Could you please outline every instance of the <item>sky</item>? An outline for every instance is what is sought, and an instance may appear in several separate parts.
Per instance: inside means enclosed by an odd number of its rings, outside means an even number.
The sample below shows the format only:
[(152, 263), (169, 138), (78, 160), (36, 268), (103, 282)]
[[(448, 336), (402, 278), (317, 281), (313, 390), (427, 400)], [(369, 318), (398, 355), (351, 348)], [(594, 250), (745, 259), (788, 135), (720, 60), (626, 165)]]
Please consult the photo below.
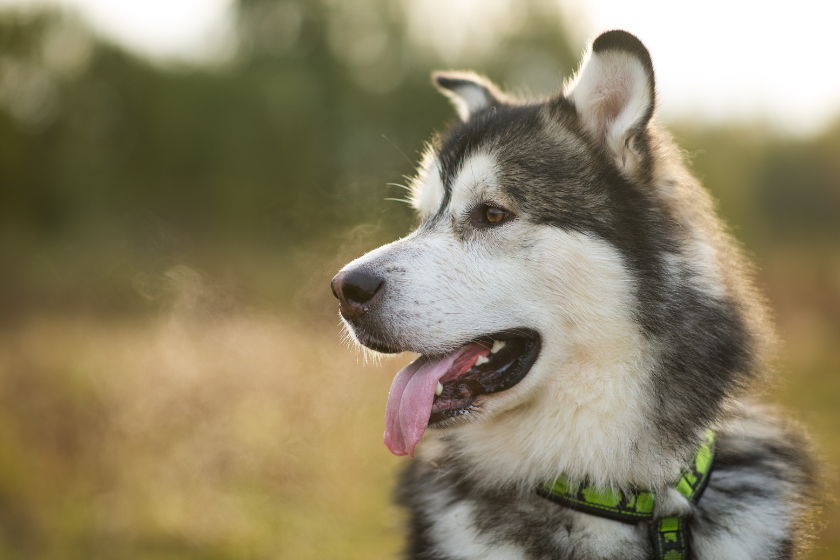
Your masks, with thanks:
[(631, 31), (644, 41), (653, 58), (662, 110), (669, 117), (698, 117), (713, 120), (764, 120), (794, 132), (807, 133), (818, 129), (829, 121), (840, 117), (840, 46), (837, 40), (837, 26), (840, 21), (840, 3), (824, 0), (797, 0), (793, 2), (726, 0), (705, 0), (699, 3), (691, 2), (644, 0), (592, 0), (587, 2), (588, 16), (594, 31), (620, 27)]
[(21, 6), (60, 5), (75, 9), (86, 22), (100, 35), (141, 54), (164, 61), (179, 60), (193, 61), (201, 63), (211, 61), (224, 54), (229, 45), (231, 26), (232, 0), (0, 0), (0, 6)]
[[(799, 0), (795, 2), (761, 2), (734, 0), (705, 0), (701, 4), (658, 0), (555, 0), (561, 3), (581, 45), (605, 29), (623, 28), (637, 35), (650, 48), (656, 72), (661, 114), (668, 120), (692, 118), (715, 122), (760, 120), (795, 134), (811, 134), (840, 116), (840, 47), (835, 34), (840, 15), (840, 3), (823, 0)], [(231, 47), (231, 0), (0, 0), (0, 4), (54, 3), (74, 7), (99, 34), (147, 56), (164, 61), (183, 60), (204, 63), (225, 55)], [(463, 17), (468, 17), (465, 5), (483, 5), (471, 0), (443, 3)]]

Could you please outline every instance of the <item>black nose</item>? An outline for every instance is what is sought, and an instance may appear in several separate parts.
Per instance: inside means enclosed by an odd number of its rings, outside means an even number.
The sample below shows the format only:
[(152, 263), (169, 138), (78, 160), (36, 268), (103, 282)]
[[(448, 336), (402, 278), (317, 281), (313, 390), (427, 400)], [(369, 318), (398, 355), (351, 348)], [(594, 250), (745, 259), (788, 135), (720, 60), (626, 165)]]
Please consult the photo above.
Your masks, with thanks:
[(364, 305), (370, 301), (380, 289), (384, 283), (384, 279), (370, 272), (355, 271), (342, 271), (333, 278), (331, 285), (333, 293), (340, 301), (340, 309), (343, 316), (348, 319), (357, 318), (365, 312)]

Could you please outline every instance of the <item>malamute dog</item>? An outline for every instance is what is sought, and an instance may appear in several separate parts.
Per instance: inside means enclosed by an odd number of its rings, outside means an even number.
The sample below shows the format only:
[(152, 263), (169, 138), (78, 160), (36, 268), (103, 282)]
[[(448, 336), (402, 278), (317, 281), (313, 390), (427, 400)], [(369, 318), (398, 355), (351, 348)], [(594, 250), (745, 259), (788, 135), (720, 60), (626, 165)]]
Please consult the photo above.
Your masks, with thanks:
[(454, 102), (463, 121), (435, 140), (422, 161), (410, 195), (422, 222), (409, 236), (373, 251), (342, 268), (332, 285), (348, 328), (359, 343), (380, 353), (413, 352), (420, 356), (395, 376), (386, 405), (385, 444), (395, 454), (412, 456), (398, 487), (399, 501), (410, 511), (409, 559), (777, 559), (794, 557), (802, 551), (815, 476), (805, 439), (785, 422), (749, 400), (749, 390), (764, 373), (773, 335), (741, 254), (715, 218), (709, 197), (687, 170), (681, 154), (655, 120), (655, 82), (650, 54), (636, 36), (612, 30), (595, 39), (579, 71), (557, 96), (535, 101), (513, 99), (479, 76), (463, 73), (436, 73), (434, 83)]

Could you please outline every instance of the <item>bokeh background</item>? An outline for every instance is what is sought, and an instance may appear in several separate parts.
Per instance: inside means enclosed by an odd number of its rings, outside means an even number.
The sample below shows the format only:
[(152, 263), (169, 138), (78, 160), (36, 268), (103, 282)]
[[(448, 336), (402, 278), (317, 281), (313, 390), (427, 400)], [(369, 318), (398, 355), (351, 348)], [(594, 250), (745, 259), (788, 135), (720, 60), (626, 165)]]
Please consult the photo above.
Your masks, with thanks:
[[(133, 559), (394, 558), (401, 547), (401, 513), (389, 503), (394, 474), (402, 463), (381, 445), (385, 399), (392, 376), (408, 355), (376, 362), (344, 342), (328, 281), (343, 263), (408, 231), (414, 222), (402, 189), (427, 139), (456, 115), (428, 81), (431, 69), (476, 68), (516, 93), (549, 94), (574, 69), (587, 38), (608, 27), (623, 25), (649, 43), (658, 73), (662, 114), (758, 267), (758, 279), (773, 307), (781, 339), (777, 383), (765, 395), (807, 426), (829, 466), (840, 462), (840, 91), (833, 67), (840, 51), (819, 29), (837, 19), (804, 3), (773, 20), (768, 13), (716, 1), (687, 14), (665, 3), (641, 2), (636, 12), (618, 2), (383, 0), (181, 0), (138, 2), (0, 1), (0, 559)], [(813, 558), (840, 558), (840, 510), (830, 500), (818, 518), (824, 525)], [(829, 468), (827, 494), (836, 494), (840, 486)]]

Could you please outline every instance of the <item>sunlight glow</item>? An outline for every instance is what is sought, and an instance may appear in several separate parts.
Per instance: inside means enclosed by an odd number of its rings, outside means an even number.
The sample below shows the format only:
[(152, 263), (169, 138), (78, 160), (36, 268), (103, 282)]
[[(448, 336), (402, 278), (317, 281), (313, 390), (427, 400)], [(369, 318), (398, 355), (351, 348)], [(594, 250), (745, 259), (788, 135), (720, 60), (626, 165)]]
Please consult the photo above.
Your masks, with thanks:
[(145, 0), (141, 2), (118, 0), (0, 0), (0, 6), (36, 7), (40, 5), (59, 5), (77, 12), (101, 36), (138, 53), (163, 62), (183, 61), (204, 63), (227, 59), (232, 54), (233, 46), (232, 12), (233, 0)]
[(840, 53), (836, 38), (837, 23), (840, 19), (840, 4), (818, 0), (772, 3), (750, 1), (708, 0), (701, 4), (660, 0), (640, 0), (631, 3), (623, 0), (588, 0), (593, 35), (610, 28), (624, 28), (640, 37), (650, 50), (656, 68), (660, 107), (666, 119), (689, 118), (707, 121), (734, 121), (763, 120), (795, 133), (814, 132), (840, 115), (840, 76), (837, 59)]
[[(840, 21), (840, 4), (814, 0), (774, 5), (749, 1), (709, 0), (701, 5), (663, 0), (545, 0), (559, 3), (572, 28), (573, 39), (581, 43), (606, 29), (623, 28), (639, 36), (650, 49), (656, 67), (661, 114), (667, 119), (692, 119), (708, 121), (763, 121), (798, 134), (815, 132), (840, 114), (840, 72), (836, 71), (839, 50), (835, 38), (836, 21)], [(148, 0), (141, 2), (106, 0), (0, 0), (0, 5), (58, 4), (78, 10), (99, 34), (158, 61), (214, 62), (228, 58), (234, 53), (232, 0)], [(404, 0), (409, 18), (409, 30), (418, 47), (431, 47), (444, 60), (480, 60), (480, 52), (489, 40), (517, 24), (515, 4), (507, 0), (465, 0), (457, 2), (438, 0)], [(349, 1), (335, 4), (347, 12), (362, 8)], [(377, 47), (373, 37), (367, 46)]]

